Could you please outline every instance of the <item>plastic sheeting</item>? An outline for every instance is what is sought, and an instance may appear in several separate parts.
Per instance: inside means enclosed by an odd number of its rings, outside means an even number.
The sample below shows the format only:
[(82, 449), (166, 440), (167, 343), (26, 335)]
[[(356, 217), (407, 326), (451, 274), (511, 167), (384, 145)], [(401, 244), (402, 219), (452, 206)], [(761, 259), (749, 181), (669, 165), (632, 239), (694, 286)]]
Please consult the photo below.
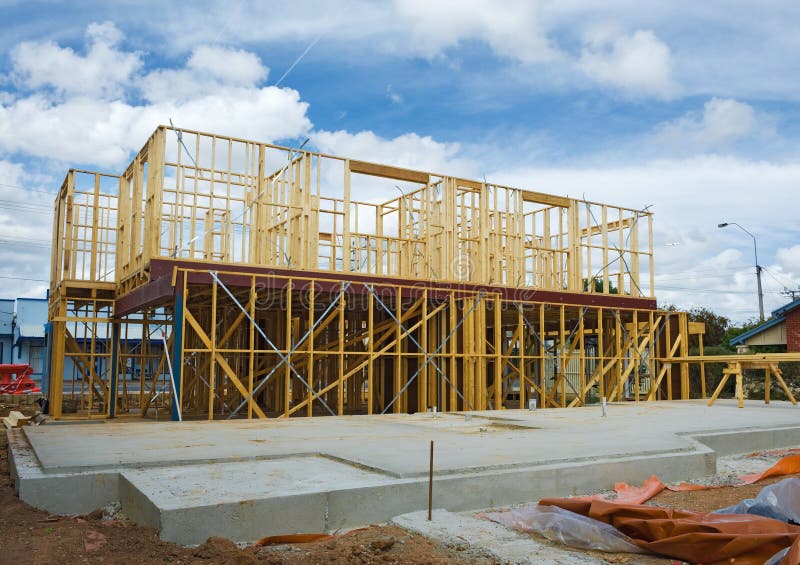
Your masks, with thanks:
[(647, 553), (629, 538), (611, 525), (559, 507), (534, 505), (506, 511), (485, 513), (478, 516), (519, 531), (536, 533), (548, 539), (571, 547), (611, 552)]
[(744, 500), (735, 505), (715, 511), (715, 513), (726, 514), (753, 514), (796, 524), (800, 524), (800, 478), (789, 478), (763, 488), (759, 493), (756, 498)]
[(734, 515), (692, 512), (641, 505), (619, 504), (597, 500), (559, 499), (543, 499), (540, 504), (546, 506), (557, 506), (613, 526), (646, 551), (695, 563), (714, 564), (761, 565), (785, 548), (793, 546), (788, 555), (782, 559), (781, 564), (790, 563), (800, 548), (800, 528), (773, 519), (752, 515)]

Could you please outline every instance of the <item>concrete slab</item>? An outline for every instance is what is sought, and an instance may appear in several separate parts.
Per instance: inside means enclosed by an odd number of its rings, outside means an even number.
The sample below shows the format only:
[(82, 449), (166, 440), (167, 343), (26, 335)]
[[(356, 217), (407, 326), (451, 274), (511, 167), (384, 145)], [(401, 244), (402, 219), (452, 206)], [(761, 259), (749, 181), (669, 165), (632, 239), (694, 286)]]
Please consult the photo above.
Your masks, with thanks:
[(135, 520), (159, 528), (163, 538), (186, 544), (202, 543), (210, 535), (224, 535), (243, 542), (267, 535), (352, 527), (386, 520), (427, 506), (428, 441), (435, 440), (435, 504), (453, 512), (526, 502), (542, 497), (578, 494), (608, 488), (616, 481), (640, 482), (656, 472), (664, 481), (684, 480), (715, 473), (717, 450), (722, 454), (800, 445), (799, 407), (777, 401), (767, 406), (751, 402), (743, 411), (730, 401), (718, 401), (712, 408), (699, 401), (613, 404), (604, 418), (599, 407), (529, 411), (521, 410), (493, 411), (469, 414), (354, 416), (262, 421), (184, 422), (109, 422), (89, 427), (81, 424), (24, 428), (10, 445), (21, 498), (36, 506), (57, 513), (82, 513), (117, 499)]
[[(133, 520), (160, 529), (164, 538), (188, 545), (200, 543), (213, 534), (241, 540), (254, 540), (271, 534), (276, 528), (270, 523), (279, 515), (281, 534), (307, 530), (326, 531), (330, 529), (328, 522), (328, 496), (329, 492), (391, 484), (389, 478), (318, 456), (308, 456), (266, 460), (244, 461), (211, 465), (191, 465), (124, 470), (122, 475), (127, 493), (120, 502)], [(152, 504), (141, 506), (140, 498)]]

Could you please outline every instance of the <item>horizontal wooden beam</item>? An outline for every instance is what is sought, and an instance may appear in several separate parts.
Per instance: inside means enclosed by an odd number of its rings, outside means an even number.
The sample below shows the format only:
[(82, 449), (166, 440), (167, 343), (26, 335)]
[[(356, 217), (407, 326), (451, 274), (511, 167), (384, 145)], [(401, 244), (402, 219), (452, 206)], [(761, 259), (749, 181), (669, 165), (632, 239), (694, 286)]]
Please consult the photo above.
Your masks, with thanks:
[(567, 208), (569, 208), (571, 204), (571, 200), (568, 198), (527, 190), (521, 190), (522, 197), (523, 201)]
[(483, 184), (479, 182), (463, 179), (456, 179), (456, 183), (459, 188), (467, 188), (478, 191), (482, 190)]
[(773, 353), (751, 354), (742, 354), (720, 355), (716, 356), (712, 355), (705, 355), (674, 357), (669, 360), (673, 362), (693, 362), (716, 363), (741, 363), (764, 362), (770, 362), (774, 363), (781, 362), (800, 362), (800, 352), (792, 352), (788, 353)]
[[(611, 232), (626, 228), (631, 227), (633, 223), (633, 218), (624, 218), (626, 219), (608, 222), (605, 224), (607, 232)], [(599, 234), (603, 232), (603, 226), (591, 226), (591, 228), (583, 228), (581, 231), (581, 236), (594, 235)]]
[(356, 173), (405, 181), (423, 184), (429, 183), (429, 174), (423, 172), (396, 167), (354, 160), (348, 161), (351, 173)]

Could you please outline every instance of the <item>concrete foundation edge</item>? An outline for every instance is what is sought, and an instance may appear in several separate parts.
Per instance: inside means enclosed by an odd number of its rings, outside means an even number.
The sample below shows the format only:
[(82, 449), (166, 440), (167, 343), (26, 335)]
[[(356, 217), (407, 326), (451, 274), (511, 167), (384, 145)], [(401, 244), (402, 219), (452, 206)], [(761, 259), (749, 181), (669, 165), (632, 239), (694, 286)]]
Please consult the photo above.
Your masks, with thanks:
[[(159, 510), (161, 539), (184, 545), (200, 544), (213, 534), (244, 542), (251, 542), (268, 535), (319, 532), (386, 522), (395, 516), (427, 507), (427, 480), (402, 480), (390, 484), (303, 494), (289, 497), (275, 497), (223, 504)], [(523, 503), (546, 496), (562, 496), (594, 492), (608, 487), (619, 479), (639, 483), (655, 473), (669, 481), (682, 480), (711, 473), (715, 471), (716, 457), (710, 449), (698, 451), (654, 456), (592, 461), (592, 473), (586, 473), (586, 465), (564, 464), (478, 474), (450, 475), (434, 479), (434, 502), (437, 506), (454, 512)], [(122, 502), (123, 512), (131, 505), (140, 506), (140, 501)]]
[(77, 474), (46, 474), (41, 471), (41, 467), (21, 429), (7, 429), (9, 467), (15, 490), (21, 500), (38, 509), (61, 515), (82, 515), (103, 507), (119, 499), (119, 475), (117, 471)]

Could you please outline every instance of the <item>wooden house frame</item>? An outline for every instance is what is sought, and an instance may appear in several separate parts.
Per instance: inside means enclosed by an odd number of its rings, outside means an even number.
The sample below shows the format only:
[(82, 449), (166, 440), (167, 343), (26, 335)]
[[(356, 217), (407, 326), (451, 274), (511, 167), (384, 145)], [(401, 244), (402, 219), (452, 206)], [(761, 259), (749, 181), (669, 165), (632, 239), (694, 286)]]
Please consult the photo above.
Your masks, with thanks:
[[(543, 408), (583, 405), (600, 400), (691, 398), (689, 340), (702, 344), (703, 327), (688, 322), (687, 313), (658, 311), (655, 299), (652, 214), (644, 211), (200, 132), (160, 126), (120, 176), (70, 170), (55, 203), (50, 314), (48, 392), (53, 416), (62, 418), (65, 395), (76, 402), (79, 417), (139, 416), (183, 418), (273, 417), (524, 408), (534, 399)], [(66, 388), (65, 360), (82, 376), (80, 390)], [(139, 376), (125, 373), (132, 364), (142, 368)], [(704, 374), (697, 395), (706, 396)]]

